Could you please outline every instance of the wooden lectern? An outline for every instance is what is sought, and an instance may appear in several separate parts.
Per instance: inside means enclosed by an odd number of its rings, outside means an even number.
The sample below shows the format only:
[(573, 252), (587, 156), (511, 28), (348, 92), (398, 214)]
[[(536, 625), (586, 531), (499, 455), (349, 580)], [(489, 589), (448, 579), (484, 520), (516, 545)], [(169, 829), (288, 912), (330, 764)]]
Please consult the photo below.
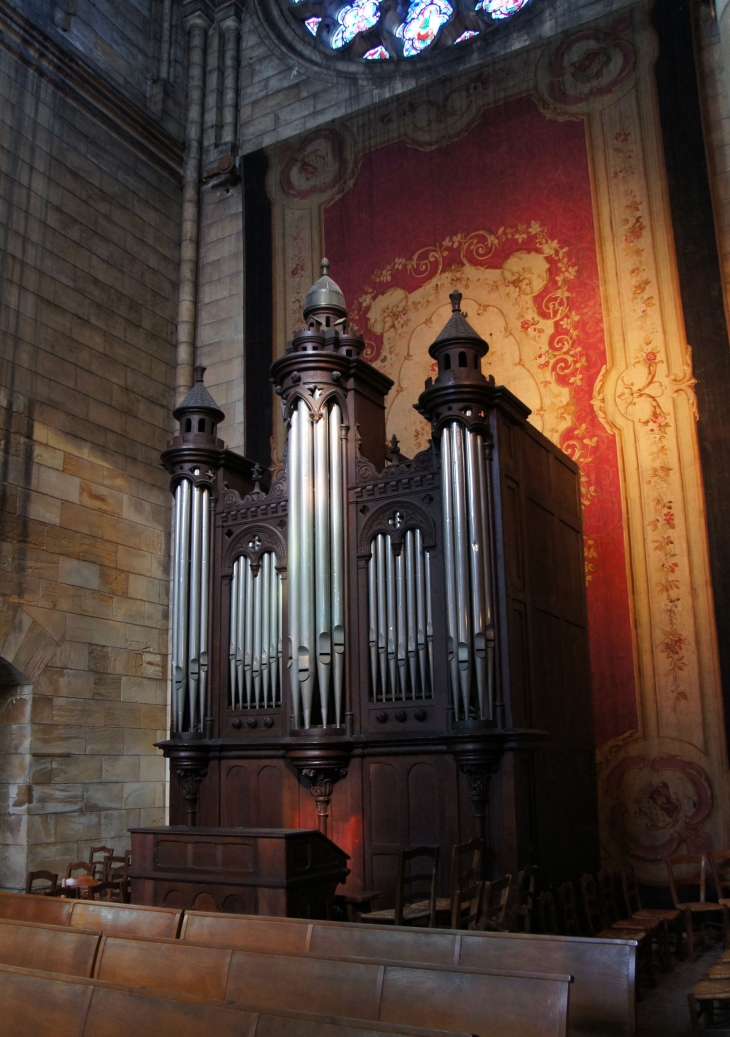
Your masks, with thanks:
[(132, 829), (132, 903), (197, 910), (321, 919), (331, 918), (335, 890), (348, 876), (347, 854), (316, 830), (217, 828), (169, 826)]

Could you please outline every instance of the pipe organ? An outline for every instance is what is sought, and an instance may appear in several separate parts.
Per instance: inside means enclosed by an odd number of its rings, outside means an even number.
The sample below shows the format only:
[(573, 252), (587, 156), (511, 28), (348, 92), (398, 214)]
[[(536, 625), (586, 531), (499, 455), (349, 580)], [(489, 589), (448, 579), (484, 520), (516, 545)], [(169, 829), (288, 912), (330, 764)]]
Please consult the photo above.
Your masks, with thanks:
[[(288, 436), (284, 464), (272, 482), (255, 463), (226, 449), (215, 433), (223, 416), (196, 371), (196, 386), (175, 412), (180, 430), (163, 455), (174, 495), (170, 738), (159, 744), (181, 781), (171, 784), (171, 822), (217, 827), (299, 828), (317, 826), (351, 855), (351, 885), (393, 892), (399, 849), (416, 844), (440, 845), (447, 861), (453, 844), (480, 833), (489, 847), (487, 869), (509, 871), (531, 859), (554, 878), (593, 868), (596, 854), (595, 796), (578, 468), (527, 421), (528, 408), (480, 370), (488, 345), (471, 327), (453, 290), (451, 318), (429, 349), (438, 371), (413, 405), (433, 429), (429, 448), (408, 460), (385, 445), (384, 400), (393, 383), (362, 357), (365, 342), (348, 328), (345, 300), (323, 262), (323, 274), (307, 295), (303, 325), (270, 369)], [(579, 830), (570, 803), (581, 796)]]

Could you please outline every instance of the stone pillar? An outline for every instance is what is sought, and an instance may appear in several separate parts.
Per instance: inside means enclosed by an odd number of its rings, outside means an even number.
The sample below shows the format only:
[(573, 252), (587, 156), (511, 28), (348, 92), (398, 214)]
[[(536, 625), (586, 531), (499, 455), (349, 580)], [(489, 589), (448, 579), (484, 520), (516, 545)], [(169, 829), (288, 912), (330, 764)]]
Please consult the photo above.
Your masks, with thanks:
[(171, 37), (172, 0), (162, 0), (161, 11), (161, 32), (160, 55), (158, 73), (158, 80), (164, 82), (170, 80), (170, 59)]
[(229, 0), (217, 8), (216, 16), (219, 29), (223, 34), (224, 43), (223, 72), (221, 146), (234, 151), (238, 136), (239, 67), (240, 63), (240, 29), (242, 8), (238, 0)]
[(200, 197), (201, 152), (206, 48), (208, 31), (213, 22), (212, 8), (205, 0), (186, 0), (183, 4), (183, 21), (187, 35), (187, 111), (183, 176), (183, 189), (178, 312), (176, 340), (176, 404), (181, 403), (193, 384), (193, 369), (195, 362), (195, 343)]
[(715, 0), (714, 7), (719, 34), (723, 68), (723, 80), (727, 105), (730, 106), (730, 0)]

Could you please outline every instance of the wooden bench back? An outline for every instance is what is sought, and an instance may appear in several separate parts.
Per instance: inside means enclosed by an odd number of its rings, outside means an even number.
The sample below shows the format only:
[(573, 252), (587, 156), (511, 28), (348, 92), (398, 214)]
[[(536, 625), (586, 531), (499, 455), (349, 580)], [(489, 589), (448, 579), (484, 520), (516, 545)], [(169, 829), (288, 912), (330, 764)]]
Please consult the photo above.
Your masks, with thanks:
[(170, 908), (106, 903), (95, 901), (74, 901), (69, 924), (74, 927), (124, 935), (166, 939), (176, 938), (179, 932), (182, 915), (182, 911)]
[(313, 954), (332, 957), (343, 956), (461, 966), (483, 969), (522, 970), (572, 975), (568, 1015), (568, 1033), (575, 1037), (583, 1033), (633, 1034), (635, 1027), (635, 999), (636, 941), (607, 940), (526, 934), (482, 933), (357, 924), (186, 911), (180, 935), (182, 940), (252, 951), (279, 951), (289, 954)]
[(46, 971), (77, 977), (91, 977), (101, 933), (81, 930), (71, 930), (65, 926), (51, 926), (6, 919), (0, 919), (0, 964)]
[(0, 918), (14, 919), (20, 921), (34, 922), (52, 925), (68, 925), (73, 905), (71, 901), (34, 894), (0, 892)]
[(51, 975), (35, 971), (0, 967), (0, 996), (5, 1033), (38, 1037), (128, 1037), (130, 1032), (179, 1037), (276, 1037), (450, 1037), (469, 1037), (465, 1034), (447, 1034), (443, 1031), (377, 1024), (339, 1018), (327, 1018), (280, 1010), (270, 1013), (234, 1010), (211, 1001), (189, 995), (172, 997), (160, 992), (128, 988), (118, 985)]
[(226, 985), (232, 950), (213, 947), (200, 947), (177, 940), (158, 941), (103, 935), (93, 974), (94, 979), (134, 986), (143, 986), (173, 993), (189, 994), (221, 1000), (226, 998)]
[(179, 941), (151, 941), (105, 936), (98, 952), (95, 978), (170, 991), (223, 998), (234, 1003), (263, 1010), (288, 1009), (367, 1020), (465, 1031), (475, 1034), (499, 1033), (501, 1037), (557, 1037), (565, 1032), (569, 977), (536, 973), (485, 971), (464, 968), (290, 954), (253, 952), (201, 946)]
[(97, 901), (66, 900), (38, 895), (18, 894), (0, 892), (0, 919), (5, 918), (51, 925), (64, 925), (94, 931), (100, 931), (156, 938), (176, 938), (180, 929), (182, 911), (170, 908), (106, 903)]

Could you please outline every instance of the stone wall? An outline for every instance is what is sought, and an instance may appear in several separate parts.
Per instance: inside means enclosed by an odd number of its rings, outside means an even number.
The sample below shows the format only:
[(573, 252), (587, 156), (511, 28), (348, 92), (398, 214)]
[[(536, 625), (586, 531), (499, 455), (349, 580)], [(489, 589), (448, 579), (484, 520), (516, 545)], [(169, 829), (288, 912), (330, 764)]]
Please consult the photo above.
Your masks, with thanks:
[(169, 494), (158, 456), (170, 433), (179, 227), (179, 186), (174, 177), (110, 131), (31, 68), (0, 47), (0, 296), (3, 300), (0, 348), (2, 443), (0, 481), (0, 654), (4, 676), (0, 692), (0, 886), (19, 887), (28, 868), (65, 869), (67, 862), (86, 857), (91, 844), (105, 843), (120, 851), (128, 844), (128, 827), (164, 820), (165, 763), (153, 744), (166, 730), (166, 685)]

